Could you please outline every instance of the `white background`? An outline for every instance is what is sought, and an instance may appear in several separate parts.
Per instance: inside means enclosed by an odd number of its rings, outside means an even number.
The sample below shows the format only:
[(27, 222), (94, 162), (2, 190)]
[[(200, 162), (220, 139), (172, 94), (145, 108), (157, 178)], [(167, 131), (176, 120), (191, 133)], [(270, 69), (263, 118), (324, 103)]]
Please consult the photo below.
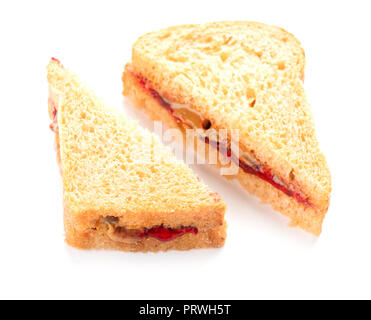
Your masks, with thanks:
[[(370, 34), (371, 30), (369, 1), (184, 1), (28, 1), (0, 2), (0, 85), (1, 188), (0, 253), (0, 298), (119, 298), (123, 299), (170, 298), (231, 298), (371, 298), (371, 271), (370, 148), (371, 128), (370, 75)], [(298, 229), (287, 227), (287, 219), (246, 193), (235, 183), (226, 181), (205, 167), (195, 167), (195, 171), (213, 189), (220, 193), (227, 203), (228, 238), (224, 249), (152, 254), (75, 250), (64, 243), (62, 212), (62, 191), (47, 111), (46, 65), (52, 56), (60, 59), (65, 66), (75, 72), (112, 106), (127, 110), (132, 115), (131, 106), (122, 96), (121, 74), (125, 63), (130, 60), (132, 43), (142, 34), (159, 28), (178, 24), (237, 19), (259, 21), (283, 27), (297, 36), (306, 50), (307, 63), (305, 84), (315, 117), (317, 134), (331, 170), (333, 185), (330, 208), (323, 226), (323, 233), (318, 239)]]

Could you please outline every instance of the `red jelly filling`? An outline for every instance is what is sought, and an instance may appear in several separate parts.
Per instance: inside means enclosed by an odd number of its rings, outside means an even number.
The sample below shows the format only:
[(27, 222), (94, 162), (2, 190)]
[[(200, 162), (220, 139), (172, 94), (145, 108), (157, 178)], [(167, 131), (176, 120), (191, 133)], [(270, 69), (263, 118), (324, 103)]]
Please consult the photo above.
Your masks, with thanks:
[(205, 143), (209, 144), (216, 148), (220, 153), (226, 156), (231, 157), (232, 161), (236, 163), (244, 172), (255, 175), (262, 179), (266, 181), (289, 196), (295, 198), (298, 202), (302, 203), (309, 204), (308, 199), (304, 197), (298, 193), (288, 189), (284, 186), (274, 181), (274, 176), (268, 168), (263, 168), (263, 172), (260, 171), (252, 167), (242, 160), (233, 155), (231, 148), (223, 145), (217, 141), (209, 140), (209, 137), (204, 138)]
[(48, 102), (49, 100), (49, 104), (51, 104), (53, 108), (52, 115), (52, 122), (49, 126), (52, 131), (55, 132), (56, 132), (57, 126), (57, 110), (55, 106), (54, 102), (49, 96)]
[(53, 57), (50, 59), (60, 64), (60, 60), (57, 59)]
[(198, 229), (194, 227), (184, 227), (177, 229), (166, 228), (162, 226), (158, 226), (160, 227), (154, 227), (150, 229), (146, 229), (138, 235), (140, 236), (138, 237), (152, 237), (158, 240), (163, 241), (170, 241), (176, 239), (176, 238), (188, 233), (196, 234), (198, 233)]
[(141, 87), (146, 91), (163, 107), (171, 114), (177, 123), (181, 123), (185, 125), (190, 128), (192, 128), (189, 124), (185, 123), (181, 118), (177, 116), (174, 110), (169, 103), (164, 100), (159, 94), (158, 92), (151, 88), (147, 85), (147, 80), (141, 75), (136, 75), (137, 78)]
[(52, 57), (51, 60), (57, 62), (63, 69), (63, 66), (60, 61), (59, 59)]
[[(234, 162), (245, 172), (257, 176), (263, 180), (269, 183), (274, 187), (283, 192), (287, 195), (294, 198), (298, 202), (310, 205), (308, 198), (304, 197), (300, 193), (290, 190), (284, 186), (274, 181), (274, 176), (268, 168), (262, 168), (262, 172), (256, 169), (237, 157), (231, 152), (231, 148), (220, 143), (220, 142), (211, 140), (210, 141), (208, 137), (204, 137), (205, 143), (209, 144), (216, 148), (219, 152), (226, 156), (231, 157), (233, 162)], [(162, 106), (174, 117), (177, 123), (181, 123), (189, 127), (191, 126), (184, 122), (181, 118), (176, 115), (174, 110), (169, 103), (162, 98), (157, 91), (149, 87), (147, 81), (143, 76), (139, 74), (135, 74), (135, 75), (139, 81), (141, 87), (151, 95)]]

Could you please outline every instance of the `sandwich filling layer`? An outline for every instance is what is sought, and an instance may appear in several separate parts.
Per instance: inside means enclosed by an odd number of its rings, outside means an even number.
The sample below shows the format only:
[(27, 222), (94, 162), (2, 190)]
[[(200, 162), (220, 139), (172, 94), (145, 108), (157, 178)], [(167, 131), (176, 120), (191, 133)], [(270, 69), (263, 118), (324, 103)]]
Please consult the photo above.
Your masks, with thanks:
[(188, 226), (184, 226), (177, 228), (167, 228), (162, 225), (149, 228), (144, 228), (132, 229), (121, 226), (115, 226), (118, 222), (118, 217), (109, 216), (102, 219), (106, 226), (105, 231), (110, 239), (117, 242), (134, 243), (143, 239), (148, 238), (153, 238), (165, 242), (171, 241), (186, 234), (198, 234), (198, 230), (196, 227)]
[[(309, 206), (311, 205), (308, 198), (301, 192), (293, 189), (289, 184), (285, 182), (270, 170), (270, 168), (259, 163), (252, 154), (245, 152), (239, 157), (233, 154), (230, 145), (230, 141), (224, 141), (214, 140), (205, 135), (203, 135), (198, 137), (218, 150), (223, 155), (228, 157), (246, 173), (254, 175), (267, 182), (290, 197), (294, 198), (298, 202)], [(141, 75), (137, 73), (131, 68), (129, 68), (129, 72), (136, 78), (141, 88), (151, 95), (161, 106), (167, 110), (177, 123), (181, 124), (185, 127), (191, 129), (199, 129), (201, 128), (206, 131), (212, 127), (212, 123), (194, 110), (185, 105), (174, 104), (168, 101), (149, 85), (148, 80)]]

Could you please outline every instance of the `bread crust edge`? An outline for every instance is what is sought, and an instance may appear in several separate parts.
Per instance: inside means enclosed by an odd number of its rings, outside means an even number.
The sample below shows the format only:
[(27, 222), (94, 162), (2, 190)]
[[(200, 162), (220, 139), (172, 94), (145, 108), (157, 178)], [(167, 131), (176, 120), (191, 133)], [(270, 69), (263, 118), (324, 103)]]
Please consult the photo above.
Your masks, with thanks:
[(87, 230), (81, 231), (76, 229), (73, 222), (73, 219), (66, 209), (64, 215), (65, 236), (66, 243), (71, 246), (78, 249), (94, 249), (115, 250), (127, 252), (155, 252), (173, 250), (185, 250), (205, 248), (218, 248), (223, 247), (226, 239), (226, 221), (222, 226), (195, 234), (187, 234), (170, 241), (161, 241), (150, 237), (142, 239), (134, 243), (127, 243), (114, 241), (105, 233), (98, 230)]

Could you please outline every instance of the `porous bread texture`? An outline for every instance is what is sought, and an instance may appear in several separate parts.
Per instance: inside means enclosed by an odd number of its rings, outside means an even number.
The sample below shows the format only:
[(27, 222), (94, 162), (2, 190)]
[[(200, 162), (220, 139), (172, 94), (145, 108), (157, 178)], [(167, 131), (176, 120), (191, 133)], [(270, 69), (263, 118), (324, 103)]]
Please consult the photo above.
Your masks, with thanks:
[(204, 248), (219, 248), (224, 245), (226, 238), (226, 223), (215, 228), (199, 232), (196, 234), (186, 234), (173, 240), (166, 242), (160, 241), (153, 238), (144, 238), (134, 243), (126, 243), (112, 240), (107, 234), (101, 230), (92, 231), (87, 230), (81, 231), (76, 229), (73, 220), (69, 214), (65, 211), (64, 218), (66, 241), (70, 246), (81, 249), (99, 249), (116, 250), (138, 252), (154, 252), (172, 250), (184, 250)]
[(324, 156), (320, 151), (315, 135), (313, 117), (303, 87), (302, 80), (304, 76), (305, 56), (298, 40), (291, 34), (280, 28), (259, 23), (240, 21), (177, 26), (146, 34), (138, 39), (133, 46), (132, 55), (132, 65), (135, 71), (147, 79), (151, 87), (171, 103), (187, 104), (210, 120), (214, 129), (238, 129), (240, 136), (240, 146), (242, 150), (253, 152), (259, 162), (267, 166), (284, 181), (303, 192), (317, 212), (323, 214), (327, 211), (331, 186), (330, 173)]
[[(77, 77), (64, 68), (56, 61), (52, 60), (47, 67), (47, 77), (54, 102), (57, 108), (58, 135), (57, 148), (59, 145), (63, 181), (64, 205), (69, 224), (66, 228), (66, 235), (70, 244), (74, 244), (73, 236), (69, 235), (72, 225), (75, 234), (82, 234), (95, 227), (100, 218), (106, 216), (120, 217), (117, 225), (132, 228), (148, 228), (161, 225), (172, 228), (184, 226), (195, 226), (201, 233), (223, 226), (224, 220), (225, 204), (220, 197), (199, 180), (184, 163), (176, 159), (169, 149), (162, 144), (157, 137), (116, 111), (108, 109), (93, 93), (82, 85)], [(94, 246), (98, 247), (98, 240), (94, 240)], [(149, 244), (158, 241), (153, 239)], [(149, 245), (144, 247), (149, 250)], [(196, 239), (192, 244), (197, 243)]]
[[(226, 178), (236, 178), (247, 191), (259, 197), (263, 203), (268, 203), (276, 210), (290, 218), (290, 226), (297, 226), (317, 236), (321, 233), (322, 228), (322, 224), (326, 211), (322, 212), (314, 208), (302, 203), (298, 203), (294, 198), (289, 196), (277, 189), (267, 182), (253, 175), (245, 173), (240, 167), (236, 176), (226, 176)], [(162, 120), (167, 127), (179, 129), (183, 132), (183, 137), (185, 137), (185, 128), (174, 120), (173, 116), (155, 99), (145, 90), (139, 85), (138, 78), (128, 69), (123, 73), (124, 95), (128, 97), (133, 103), (138, 108), (144, 109), (149, 116), (154, 120)], [(218, 157), (218, 164), (214, 165), (219, 168), (227, 167), (231, 164), (225, 161), (220, 161)], [(208, 148), (205, 148), (205, 158), (208, 159)], [(198, 151), (195, 144), (194, 145), (196, 152)]]

